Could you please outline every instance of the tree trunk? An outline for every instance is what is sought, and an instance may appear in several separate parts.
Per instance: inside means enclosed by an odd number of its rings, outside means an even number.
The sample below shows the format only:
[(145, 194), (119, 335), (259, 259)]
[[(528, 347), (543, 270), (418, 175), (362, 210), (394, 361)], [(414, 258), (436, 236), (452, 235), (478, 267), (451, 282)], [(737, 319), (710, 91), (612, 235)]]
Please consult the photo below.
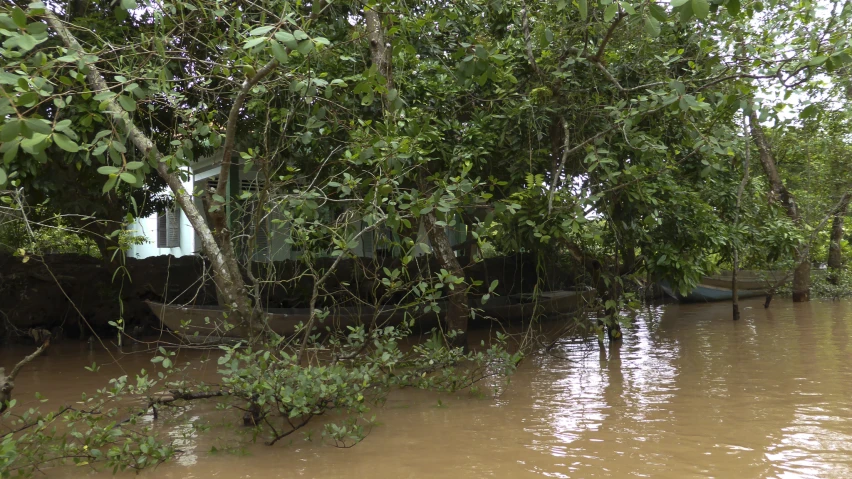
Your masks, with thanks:
[(769, 145), (755, 112), (752, 112), (749, 117), (752, 135), (759, 152), (759, 157), (764, 171), (770, 183), (770, 190), (769, 199), (770, 203), (778, 201), (784, 206), (789, 217), (799, 226), (801, 226), (801, 219), (795, 199), (786, 188), (781, 179)]
[(633, 241), (629, 240), (625, 240), (625, 245), (622, 249), (622, 262), (620, 274), (623, 275), (634, 273), (637, 267), (636, 260), (636, 250)]
[(848, 200), (838, 208), (833, 217), (831, 236), (827, 265), (830, 271), (829, 280), (832, 284), (837, 284), (839, 280), (838, 273), (842, 266), (841, 245), (844, 232), (843, 228), (844, 218), (847, 212), (848, 206)]
[(739, 270), (738, 251), (734, 250), (734, 255), (732, 273), (732, 310), (733, 320), (736, 321), (740, 319), (739, 301), (738, 292), (738, 268)]
[[(759, 152), (759, 157), (764, 171), (770, 183), (769, 201), (772, 203), (777, 201), (781, 203), (790, 218), (799, 228), (803, 227), (802, 220), (795, 199), (789, 192), (781, 180), (770, 148), (756, 114), (753, 110), (748, 117), (751, 128), (751, 133)], [(793, 286), (793, 302), (804, 302), (809, 301), (810, 275), (810, 267), (808, 250), (809, 244), (801, 244), (797, 255), (799, 263), (794, 273)]]
[[(739, 224), (741, 202), (743, 193), (749, 181), (750, 167), (750, 149), (748, 141), (748, 127), (744, 118), (743, 130), (745, 145), (745, 150), (743, 160), (743, 177), (738, 188), (734, 223), (735, 227)], [(733, 320), (736, 321), (740, 319), (738, 288), (739, 254), (739, 249), (736, 240), (733, 245), (732, 292), (732, 312)]]
[[(434, 212), (422, 216), (424, 226), (436, 258), (441, 267), (457, 278), (465, 278), (464, 273), (456, 257), (450, 244), (449, 238), (444, 227), (438, 225)], [(468, 304), (465, 284), (454, 285), (454, 289), (448, 291), (448, 308), (446, 318), (446, 323), (449, 330), (467, 333), (470, 308)], [(466, 338), (463, 334), (456, 337), (452, 344), (459, 346), (466, 344)]]
[[(135, 124), (127, 112), (114, 99), (105, 100), (105, 110), (114, 116), (125, 128), (128, 140), (156, 167), (156, 171), (164, 180), (174, 195), (176, 201), (186, 215), (190, 223), (199, 236), (204, 251), (207, 255), (217, 279), (217, 293), (221, 295), (221, 302), (229, 307), (234, 322), (247, 324), (254, 328), (261, 325), (253, 321), (255, 314), (231, 245), (219, 243), (196, 205), (191, 191), (186, 191), (177, 173), (170, 170), (166, 163), (161, 160), (163, 156), (151, 138)], [(45, 14), (45, 19), (69, 51), (76, 53), (83, 59), (88, 54), (66, 26), (48, 9)], [(86, 77), (88, 84), (93, 91), (109, 91), (109, 87), (96, 63), (85, 63), (88, 70)], [(244, 101), (248, 91), (254, 84), (274, 67), (274, 63), (265, 66), (251, 79), (254, 83), (248, 80), (244, 84), (231, 111), (240, 109), (236, 103)], [(223, 171), (220, 175), (220, 185), (226, 178), (226, 163), (230, 164), (230, 157), (223, 158)], [(230, 127), (225, 137), (227, 142), (233, 143), (234, 133)], [(233, 124), (229, 117), (229, 127)]]
[[(364, 12), (371, 53), (371, 59), (381, 75), (385, 78), (386, 82), (385, 86), (388, 92), (393, 89), (392, 52), (390, 45), (386, 42), (384, 32), (379, 13), (371, 8), (365, 8)], [(386, 104), (384, 109), (389, 109), (390, 104)]]
[(793, 280), (793, 302), (807, 302), (810, 298), (810, 276), (811, 264), (808, 256), (806, 256), (799, 264), (794, 271)]
[[(370, 43), (371, 57), (373, 63), (386, 80), (386, 88), (388, 92), (394, 88), (392, 62), (392, 50), (386, 39), (379, 12), (370, 8), (364, 8), (364, 14)], [(424, 227), (437, 260), (441, 267), (454, 276), (461, 278), (465, 277), (464, 272), (449, 241), (445, 228), (438, 225), (434, 212), (430, 212), (422, 217)], [(445, 320), (448, 330), (462, 333), (451, 340), (453, 346), (466, 346), (467, 340), (466, 336), (470, 311), (465, 284), (462, 283), (447, 291), (448, 303), (448, 308)], [(388, 94), (383, 94), (385, 116), (390, 113), (392, 103), (388, 98)]]

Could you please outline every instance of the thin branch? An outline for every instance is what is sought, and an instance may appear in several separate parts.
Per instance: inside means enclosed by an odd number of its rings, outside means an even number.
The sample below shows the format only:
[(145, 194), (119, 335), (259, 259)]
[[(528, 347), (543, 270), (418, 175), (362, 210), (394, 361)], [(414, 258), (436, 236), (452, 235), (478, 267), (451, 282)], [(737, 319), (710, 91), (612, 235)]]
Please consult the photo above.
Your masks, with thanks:
[(23, 367), (30, 362), (40, 355), (48, 348), (50, 343), (49, 338), (34, 352), (23, 359), (16, 364), (13, 368), (10, 373), (6, 378), (7, 381), (13, 381), (20, 372)]
[(267, 63), (250, 78), (247, 78), (243, 83), (230, 111), (226, 128), (226, 135), (223, 147), (223, 155), (216, 193), (223, 198), (226, 192), (226, 187), (228, 182), (232, 155), (234, 147), (237, 124), (241, 110), (251, 89), (278, 66), (278, 62), (275, 58)]
[(50, 341), (48, 339), (33, 353), (24, 358), (15, 365), (8, 376), (3, 377), (3, 369), (0, 367), (0, 413), (4, 412), (8, 409), (9, 401), (11, 401), (11, 394), (14, 388), (14, 380), (24, 366), (40, 355), (48, 348)]
[(563, 121), (564, 131), (564, 141), (563, 152), (560, 163), (555, 174), (552, 179), (551, 186), (549, 193), (548, 204), (548, 215), (551, 213), (552, 209), (553, 200), (558, 180), (561, 176), (564, 169), (565, 164), (570, 152), (569, 148), (570, 142), (570, 134), (567, 122)]
[(627, 92), (620, 84), (616, 78), (610, 73), (603, 63), (599, 61), (595, 61), (594, 63), (596, 67), (600, 70), (609, 81), (613, 83), (616, 87), (622, 94), (626, 94)]
[(626, 12), (620, 11), (608, 29), (603, 39), (600, 44), (597, 52), (594, 57), (595, 61), (600, 63), (602, 61), (605, 49), (612, 37), (616, 28), (623, 18), (627, 16)]
[(535, 72), (539, 75), (541, 75), (541, 71), (536, 63), (531, 44), (531, 37), (529, 25), (527, 7), (525, 2), (523, 2), (521, 12), (522, 27), (526, 51), (529, 63)]

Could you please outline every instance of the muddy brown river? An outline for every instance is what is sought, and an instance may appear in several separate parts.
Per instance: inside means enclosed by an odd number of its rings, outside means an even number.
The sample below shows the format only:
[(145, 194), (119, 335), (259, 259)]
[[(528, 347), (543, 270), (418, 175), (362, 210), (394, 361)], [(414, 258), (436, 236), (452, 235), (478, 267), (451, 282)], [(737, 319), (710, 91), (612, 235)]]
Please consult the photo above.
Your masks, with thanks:
[[(550, 354), (526, 359), (502, 397), (482, 399), (409, 391), (394, 392), (384, 408), (374, 410), (381, 425), (355, 448), (343, 449), (297, 437), (291, 443), (272, 446), (245, 444), (218, 429), (181, 440), (182, 457), (140, 475), (149, 478), (418, 478), (441, 477), (464, 478), (617, 478), (640, 477), (667, 478), (852, 478), (852, 302), (793, 303), (778, 299), (765, 311), (759, 301), (743, 301), (743, 319), (737, 323), (730, 321), (730, 304), (672, 305), (647, 309), (638, 314), (633, 328), (625, 331), (623, 344), (601, 357), (596, 345), (567, 341)], [(106, 364), (108, 357), (76, 344), (58, 346), (48, 357), (38, 359), (19, 379), (15, 397), (26, 404), (36, 389), (51, 398), (75, 396), (81, 389), (102, 386), (107, 375), (148, 367), (148, 355), (124, 356), (119, 365), (104, 366), (99, 377), (81, 369), (94, 360)], [(66, 467), (47, 471), (47, 477), (110, 477), (84, 468)], [(203, 405), (192, 405), (184, 412), (188, 421), (209, 421)], [(6, 348), (0, 358), (8, 368), (24, 350)]]

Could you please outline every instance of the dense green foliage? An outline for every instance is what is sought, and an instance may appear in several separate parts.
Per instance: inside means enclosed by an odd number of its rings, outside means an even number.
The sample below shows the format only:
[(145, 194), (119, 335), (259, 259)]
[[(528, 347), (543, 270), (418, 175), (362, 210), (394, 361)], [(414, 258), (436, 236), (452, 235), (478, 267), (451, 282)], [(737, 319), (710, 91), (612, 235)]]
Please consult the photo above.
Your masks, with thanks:
[[(738, 0), (536, 1), (512, 0), (327, 2), (175, 0), (127, 0), (108, 2), (76, 0), (1, 7), (0, 184), (14, 193), (2, 196), (10, 212), (17, 192), (68, 218), (95, 217), (104, 225), (94, 237), (111, 238), (127, 216), (144, 216), (170, 202), (158, 193), (167, 186), (191, 221), (213, 266), (220, 298), (235, 317), (262, 332), (261, 294), (279, 280), (241, 274), (262, 224), (296, 251), (312, 284), (311, 318), (299, 339), (282, 345), (274, 335), (246, 350), (229, 349), (223, 358), (223, 395), (245, 401), (275, 439), (325, 410), (344, 409), (358, 419), (327, 431), (341, 445), (361, 434), (365, 399), (404, 385), (453, 390), (464, 383), (453, 366), (460, 363), (513, 365), (518, 361), (498, 347), (483, 356), (452, 348), (467, 325), (467, 297), (484, 286), (465, 282), (452, 251), (441, 251), (444, 228), (465, 225), (469, 240), (503, 252), (533, 251), (542, 270), (555, 257), (600, 293), (606, 328), (617, 339), (619, 311), (628, 299), (621, 285), (631, 279), (666, 279), (684, 292), (705, 275), (735, 262), (749, 268), (790, 268), (826, 254), (828, 238), (821, 233), (849, 189), (847, 96), (851, 4)], [(448, 328), (425, 346), (404, 354), (396, 347), (400, 332), (378, 329), (341, 338), (312, 330), (326, 313), (316, 306), (330, 272), (377, 231), (400, 262), (375, 283), (374, 306), (395, 295), (411, 306), (437, 310), (438, 299), (449, 297)], [(180, 181), (194, 161), (219, 154), (225, 165), (215, 186), (183, 191)], [(419, 252), (434, 251), (441, 267), (422, 277), (408, 277), (405, 268)], [(228, 166), (258, 175), (254, 191), (230, 191)], [(774, 164), (802, 214), (793, 214), (771, 172)], [(3, 446), (7, 457), (32, 437), (10, 435)], [(332, 349), (350, 360), (330, 355), (305, 366), (306, 355)], [(448, 367), (418, 377), (427, 362)], [(118, 429), (92, 424), (92, 431), (109, 435)], [(145, 464), (169, 455), (165, 445), (156, 453)], [(112, 461), (119, 466), (135, 452)], [(147, 440), (131, 435), (130, 445)]]

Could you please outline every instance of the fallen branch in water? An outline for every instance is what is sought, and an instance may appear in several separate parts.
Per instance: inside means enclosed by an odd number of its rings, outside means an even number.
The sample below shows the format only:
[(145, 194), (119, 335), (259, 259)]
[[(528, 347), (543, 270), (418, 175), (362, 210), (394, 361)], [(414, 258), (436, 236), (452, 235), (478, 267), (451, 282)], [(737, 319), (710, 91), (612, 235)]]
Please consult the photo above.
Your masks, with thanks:
[(49, 345), (49, 338), (33, 353), (27, 356), (15, 365), (8, 376), (5, 376), (5, 369), (0, 367), (0, 413), (5, 412), (11, 399), (11, 394), (14, 387), (14, 381), (24, 366), (43, 353)]
[[(171, 390), (166, 393), (162, 393), (153, 397), (149, 398), (148, 402), (144, 410), (140, 411), (136, 416), (141, 416), (146, 414), (148, 410), (152, 410), (154, 419), (158, 418), (157, 406), (162, 405), (169, 405), (174, 402), (181, 400), (187, 401), (227, 396), (228, 392), (220, 389), (215, 391), (206, 391), (192, 392), (175, 390)], [(118, 424), (122, 424), (128, 422), (130, 418), (129, 418)]]

